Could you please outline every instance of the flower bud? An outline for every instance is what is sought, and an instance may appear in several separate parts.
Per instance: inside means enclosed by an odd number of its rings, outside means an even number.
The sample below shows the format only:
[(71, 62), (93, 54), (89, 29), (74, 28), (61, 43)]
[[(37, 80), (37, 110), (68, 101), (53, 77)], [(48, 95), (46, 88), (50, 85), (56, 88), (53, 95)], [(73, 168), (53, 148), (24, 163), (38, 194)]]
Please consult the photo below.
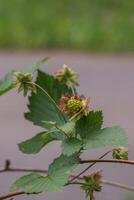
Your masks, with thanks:
[(112, 155), (114, 159), (124, 160), (128, 160), (128, 149), (125, 147), (120, 147), (118, 148), (113, 150), (113, 151)]
[(85, 191), (86, 195), (86, 197), (90, 197), (91, 200), (95, 199), (94, 198), (94, 192), (100, 192), (102, 187), (101, 184), (101, 177), (102, 179), (101, 172), (99, 171), (97, 172), (96, 172), (92, 174), (89, 176), (85, 176), (83, 177), (85, 181), (86, 182), (82, 184), (81, 189), (83, 189)]
[(25, 73), (19, 72), (15, 72), (14, 74), (15, 80), (14, 87), (17, 88), (18, 92), (21, 92), (22, 91), (25, 97), (29, 91), (31, 91), (35, 93), (36, 91), (36, 86), (32, 84), (32, 81), (33, 77), (31, 73)]
[(78, 86), (78, 82), (77, 80), (79, 76), (79, 75), (78, 73), (74, 71), (66, 65), (64, 65), (63, 68), (55, 73), (55, 78), (59, 80), (59, 81), (68, 85), (68, 86), (72, 86), (73, 87)]

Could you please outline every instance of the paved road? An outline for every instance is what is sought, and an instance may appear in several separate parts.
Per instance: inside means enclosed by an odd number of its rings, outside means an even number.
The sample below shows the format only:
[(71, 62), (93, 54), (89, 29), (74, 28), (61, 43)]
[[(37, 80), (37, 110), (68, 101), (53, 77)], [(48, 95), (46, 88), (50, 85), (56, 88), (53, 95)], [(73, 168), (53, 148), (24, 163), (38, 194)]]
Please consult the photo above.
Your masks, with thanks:
[[(45, 51), (36, 53), (34, 52), (29, 53), (13, 52), (0, 52), (0, 77), (2, 77), (8, 70), (26, 66), (36, 61), (43, 56), (47, 56), (52, 57), (43, 68), (48, 72), (53, 72), (60, 68), (64, 63), (76, 70), (81, 74), (80, 79), (81, 86), (80, 84), (79, 90), (80, 94), (83, 93), (91, 97), (90, 107), (93, 109), (103, 110), (105, 123), (106, 126), (115, 125), (120, 125), (126, 129), (130, 137), (131, 142), (130, 149), (130, 158), (134, 159), (133, 149), (134, 151), (134, 138), (134, 92), (134, 60), (133, 56), (102, 56), (83, 54), (70, 52), (51, 52)], [(20, 152), (19, 152), (16, 144), (21, 141), (33, 135), (41, 130), (39, 127), (35, 127), (29, 122), (24, 120), (22, 113), (27, 109), (25, 104), (28, 101), (14, 91), (0, 98), (0, 132), (1, 136), (0, 143), (0, 165), (3, 166), (5, 158), (12, 158), (12, 165), (19, 167), (47, 168), (52, 159), (60, 152), (60, 146), (57, 142), (54, 146), (52, 144), (39, 154), (35, 156), (30, 156), (24, 155)], [(112, 166), (108, 164), (106, 165), (99, 164), (95, 169), (103, 169), (103, 175), (105, 179), (124, 183), (125, 184), (134, 185), (134, 168), (131, 166)], [(84, 195), (77, 187), (73, 186), (73, 188), (69, 187), (63, 193), (53, 194), (46, 194), (40, 195), (40, 200), (50, 200), (54, 199), (57, 200), (76, 199), (78, 200), (85, 199)], [(124, 197), (125, 192), (105, 185), (103, 192), (101, 194), (97, 194), (97, 199), (102, 200), (114, 200), (112, 199), (124, 200), (123, 195)], [(7, 193), (10, 185), (20, 174), (0, 174), (0, 193)], [(105, 151), (100, 149), (84, 153), (84, 157), (89, 158), (96, 157)], [(18, 197), (15, 199), (39, 199), (35, 196), (29, 197)]]

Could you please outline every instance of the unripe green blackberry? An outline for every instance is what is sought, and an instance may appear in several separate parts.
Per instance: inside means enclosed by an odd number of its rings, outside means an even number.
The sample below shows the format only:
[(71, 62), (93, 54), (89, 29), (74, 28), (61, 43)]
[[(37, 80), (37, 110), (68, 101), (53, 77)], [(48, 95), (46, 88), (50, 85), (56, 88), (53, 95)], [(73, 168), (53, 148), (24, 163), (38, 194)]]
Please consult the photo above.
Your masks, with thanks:
[(74, 96), (64, 95), (66, 96), (62, 96), (60, 100), (60, 107), (63, 112), (69, 116), (71, 120), (75, 118), (76, 119), (78, 120), (79, 119), (83, 116), (85, 115), (86, 116), (89, 111), (88, 106), (88, 98), (86, 98), (78, 96)]
[(128, 149), (125, 147), (120, 147), (118, 148), (113, 150), (113, 154), (112, 155), (114, 159), (127, 160), (128, 160)]
[(80, 100), (74, 99), (70, 99), (69, 101), (68, 99), (67, 105), (70, 112), (75, 113), (79, 112), (82, 108), (82, 102)]

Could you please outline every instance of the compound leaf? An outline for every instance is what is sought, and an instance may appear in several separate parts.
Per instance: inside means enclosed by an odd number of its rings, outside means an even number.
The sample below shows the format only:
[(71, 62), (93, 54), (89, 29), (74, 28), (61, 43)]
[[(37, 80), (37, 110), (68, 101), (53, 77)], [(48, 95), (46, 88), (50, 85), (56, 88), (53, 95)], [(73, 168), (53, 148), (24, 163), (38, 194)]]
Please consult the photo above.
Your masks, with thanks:
[(22, 177), (15, 182), (11, 188), (12, 191), (22, 191), (29, 194), (36, 193), (47, 192), (51, 192), (62, 191), (64, 186), (67, 181), (70, 174), (75, 168), (78, 164), (79, 163), (79, 159), (77, 155), (73, 155), (69, 157), (62, 155), (59, 158), (55, 159), (51, 165), (49, 167), (47, 176), (42, 176), (35, 173), (30, 174)]
[(69, 138), (65, 139), (62, 143), (62, 150), (63, 154), (69, 156), (77, 152), (81, 149), (82, 145), (82, 141), (76, 138)]
[[(66, 121), (65, 117), (61, 111), (55, 105), (45, 93), (39, 89), (37, 89), (37, 94), (32, 94), (32, 95), (29, 99), (29, 106), (28, 104), (29, 112), (27, 113), (25, 113), (25, 118), (31, 121), (35, 124), (43, 127), (48, 129), (51, 127), (45, 123), (42, 122), (45, 121), (51, 121), (55, 122), (59, 125), (63, 125)], [(59, 104), (60, 99), (63, 94), (70, 93), (71, 91), (66, 85), (62, 84), (52, 76), (41, 71), (38, 71), (38, 74), (36, 83), (46, 90), (50, 97), (54, 99), (58, 106)]]
[(124, 130), (125, 129), (120, 128), (119, 126), (115, 126), (115, 127), (104, 128), (104, 129), (94, 132), (91, 133), (85, 141), (85, 148), (88, 149), (96, 148), (105, 147), (111, 146), (112, 147), (128, 145), (129, 143), (128, 138)]
[(95, 131), (100, 130), (103, 122), (103, 116), (102, 111), (90, 111), (88, 115), (87, 116), (83, 116), (76, 124), (76, 128), (77, 134), (79, 134), (81, 138), (86, 139), (91, 133)]

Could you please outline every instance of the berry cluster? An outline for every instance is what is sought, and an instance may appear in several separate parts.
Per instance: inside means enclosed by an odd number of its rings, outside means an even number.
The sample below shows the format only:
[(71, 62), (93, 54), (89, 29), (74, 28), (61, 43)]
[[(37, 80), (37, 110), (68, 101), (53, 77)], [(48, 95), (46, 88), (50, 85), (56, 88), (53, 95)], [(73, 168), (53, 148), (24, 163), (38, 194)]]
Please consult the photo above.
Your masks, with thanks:
[(61, 110), (67, 114), (71, 117), (76, 115), (79, 116), (87, 115), (88, 111), (89, 113), (88, 108), (88, 99), (84, 97), (77, 96), (75, 95), (76, 96), (65, 95), (64, 97), (63, 95), (60, 101), (60, 106)]

